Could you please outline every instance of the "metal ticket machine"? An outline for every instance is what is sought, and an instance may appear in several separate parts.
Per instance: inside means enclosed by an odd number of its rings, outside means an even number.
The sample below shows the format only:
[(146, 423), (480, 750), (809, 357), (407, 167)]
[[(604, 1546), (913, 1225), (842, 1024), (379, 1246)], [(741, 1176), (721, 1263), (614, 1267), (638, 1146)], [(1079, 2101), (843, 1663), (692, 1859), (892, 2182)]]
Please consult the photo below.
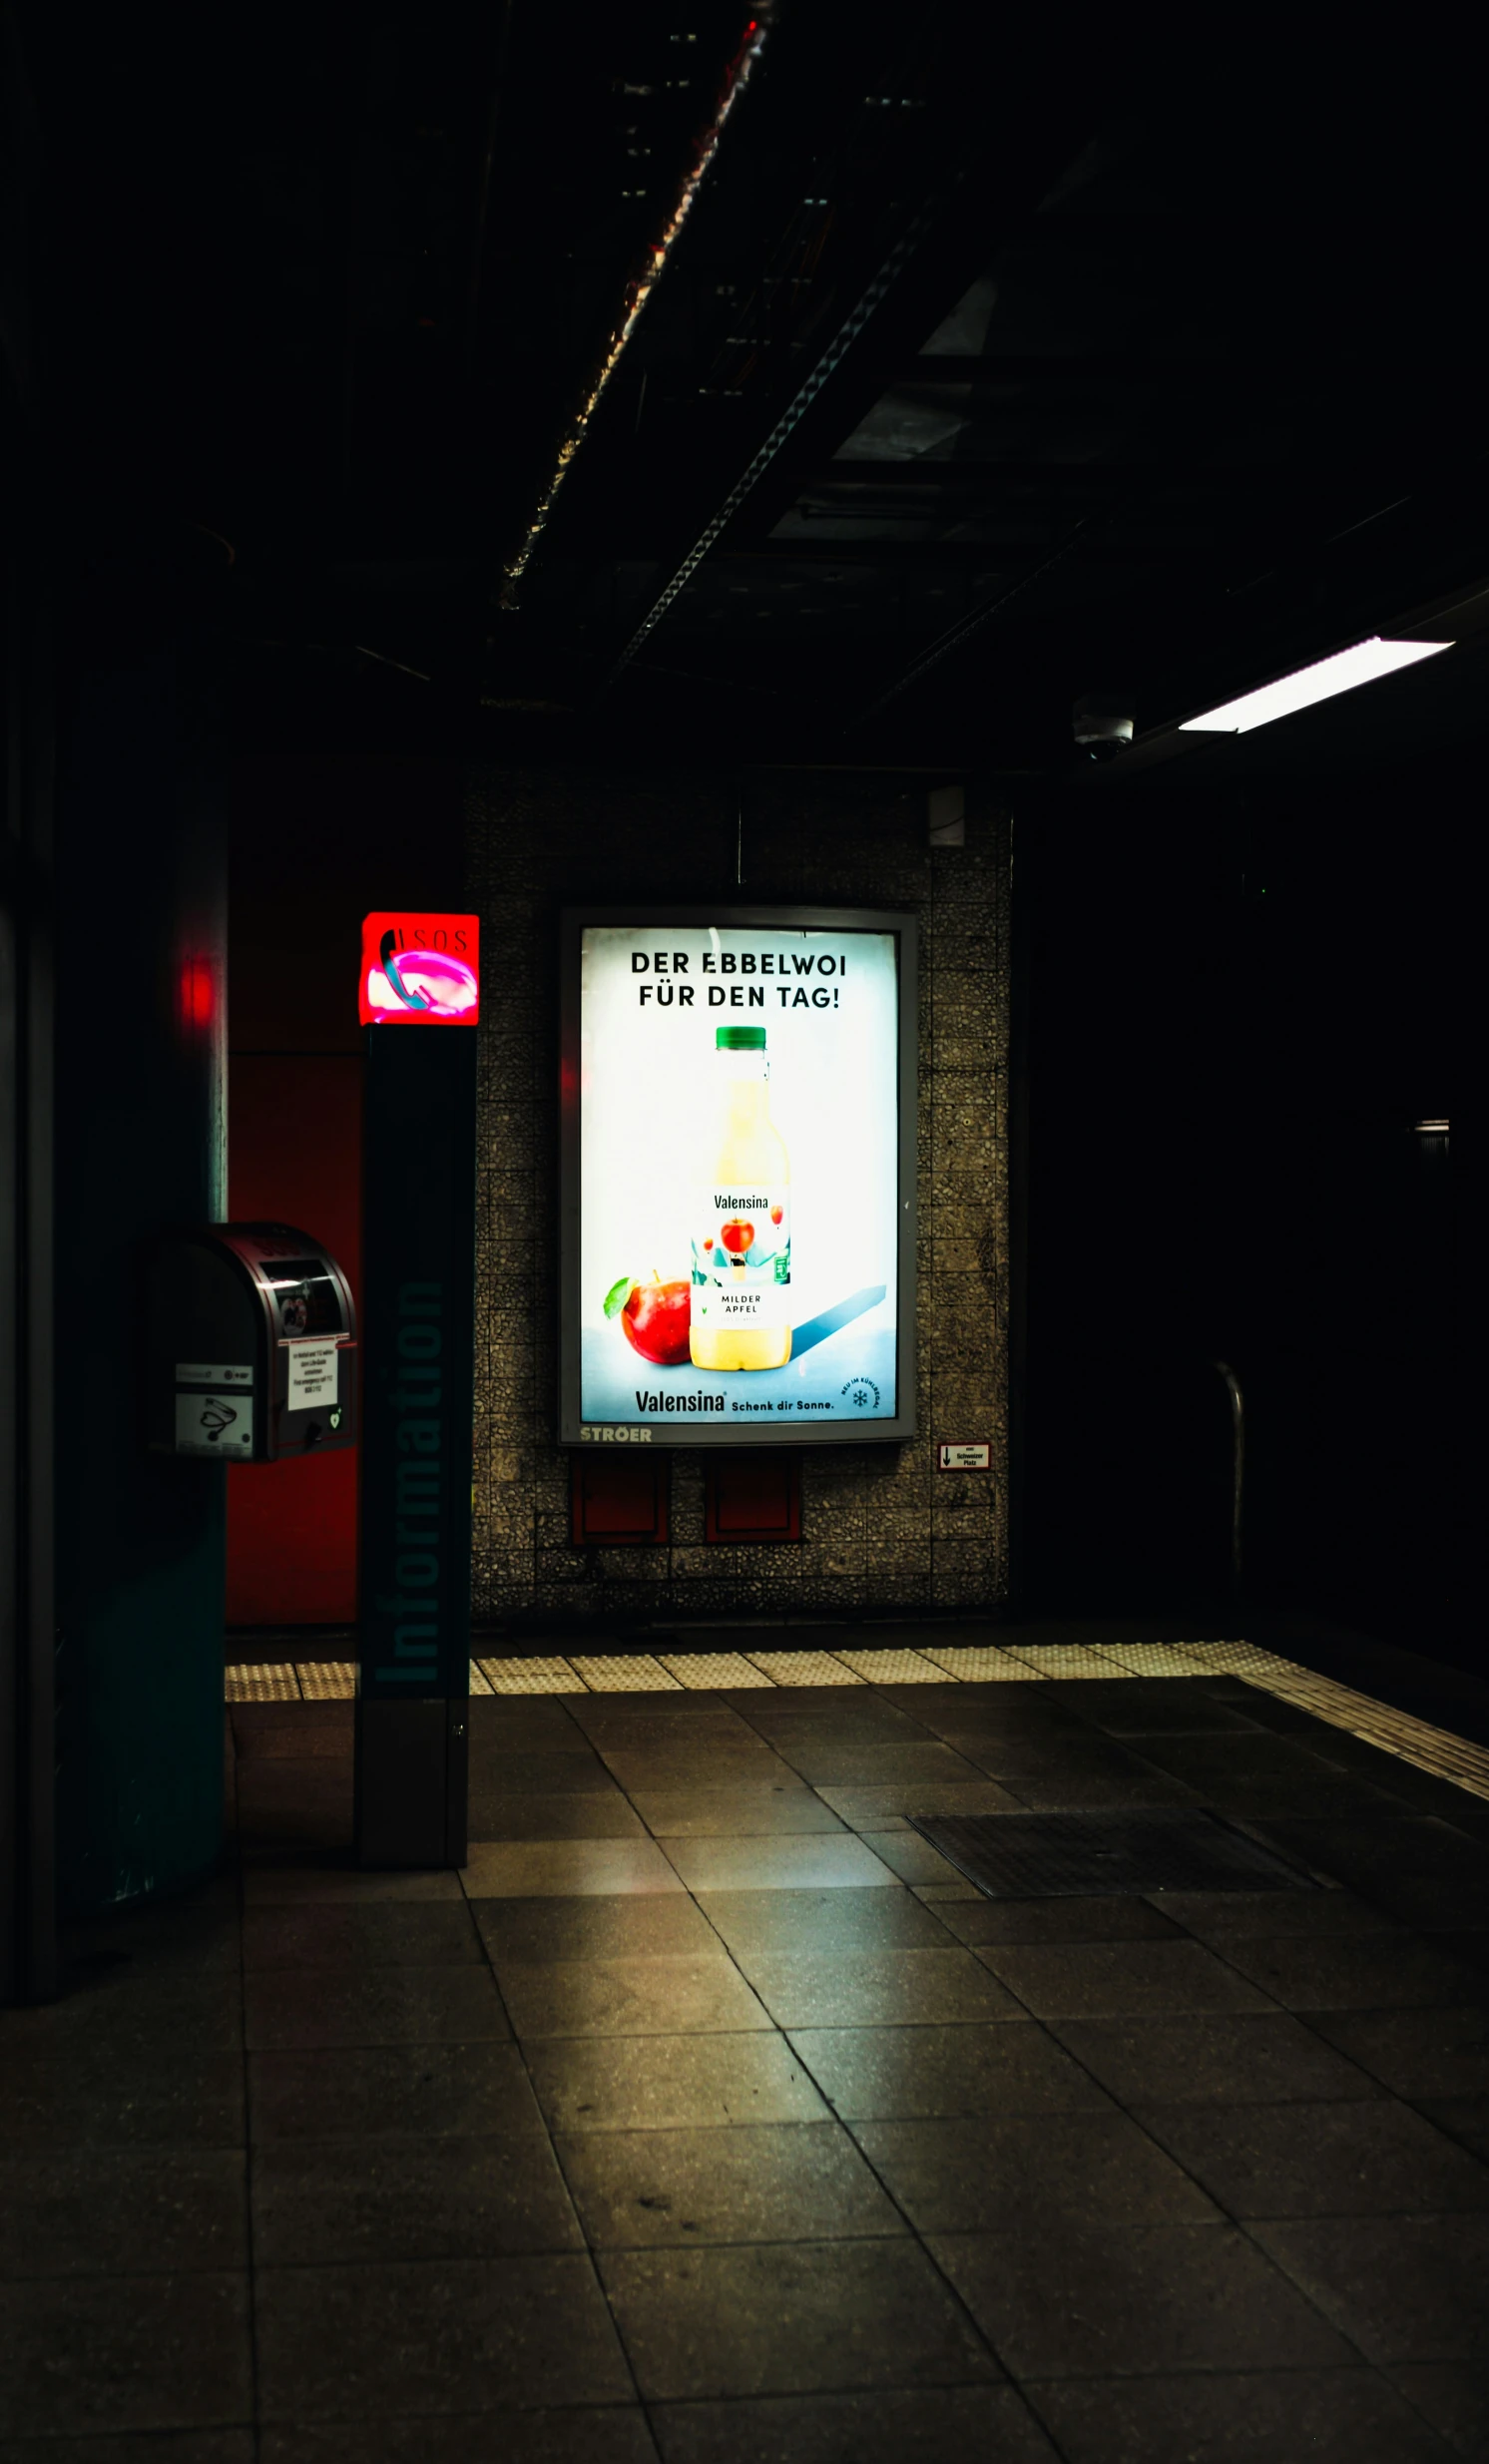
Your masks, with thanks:
[(147, 1443), (153, 1452), (221, 1462), (270, 1462), (348, 1447), (356, 1442), (357, 1319), (347, 1278), (326, 1249), (304, 1231), (277, 1223), (193, 1226), (157, 1242), (148, 1269)]

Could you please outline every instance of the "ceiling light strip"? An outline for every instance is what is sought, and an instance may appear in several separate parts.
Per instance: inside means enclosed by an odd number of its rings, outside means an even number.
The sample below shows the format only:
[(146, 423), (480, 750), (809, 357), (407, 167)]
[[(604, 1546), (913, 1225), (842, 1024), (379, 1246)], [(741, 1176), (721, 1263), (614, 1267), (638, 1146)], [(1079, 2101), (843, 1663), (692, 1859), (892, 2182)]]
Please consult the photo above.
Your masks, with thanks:
[(1439, 654), (1455, 645), (1449, 641), (1402, 641), (1372, 637), (1180, 724), (1179, 733), (1241, 735)]
[(556, 464), (539, 497), (523, 541), (504, 566), (503, 607), (514, 607), (516, 590), (549, 519), (556, 496), (583, 443), (585, 434), (640, 318), (661, 277), (716, 155), (725, 124), (747, 83), (766, 39), (771, 0), (760, 0), (745, 27), (742, 42), (727, 69), (715, 118), (700, 139), (660, 238), (650, 244), (643, 265), (626, 286), (622, 316), (611, 335), (599, 367), (559, 446)]

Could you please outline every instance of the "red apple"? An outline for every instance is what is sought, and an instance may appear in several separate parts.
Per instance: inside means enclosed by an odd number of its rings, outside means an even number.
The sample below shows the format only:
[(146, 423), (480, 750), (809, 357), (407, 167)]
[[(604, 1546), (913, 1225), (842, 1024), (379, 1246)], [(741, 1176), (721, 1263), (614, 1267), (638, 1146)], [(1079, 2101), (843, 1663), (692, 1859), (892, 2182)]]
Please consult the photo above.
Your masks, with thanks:
[(691, 1282), (686, 1279), (664, 1282), (654, 1276), (651, 1282), (634, 1284), (620, 1312), (624, 1331), (633, 1348), (646, 1360), (657, 1365), (682, 1365), (690, 1360)]
[(783, 1219), (783, 1208), (779, 1206), (770, 1208), (770, 1219), (773, 1226), (779, 1227)]
[(749, 1223), (736, 1220), (725, 1224), (722, 1229), (721, 1237), (724, 1247), (734, 1256), (743, 1257), (752, 1243), (754, 1235), (754, 1228)]

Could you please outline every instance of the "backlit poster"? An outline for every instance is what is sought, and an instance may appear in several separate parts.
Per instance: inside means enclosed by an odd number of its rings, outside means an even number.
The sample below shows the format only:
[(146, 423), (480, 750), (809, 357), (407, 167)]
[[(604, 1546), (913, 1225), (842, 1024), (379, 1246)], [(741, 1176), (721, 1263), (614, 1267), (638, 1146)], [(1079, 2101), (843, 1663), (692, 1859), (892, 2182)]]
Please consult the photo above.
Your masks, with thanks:
[(642, 915), (598, 912), (565, 917), (565, 1271), (563, 1435), (567, 1442), (725, 1444), (906, 1436), (913, 1420), (909, 1340), (913, 1264), (914, 925), (909, 917), (775, 910)]

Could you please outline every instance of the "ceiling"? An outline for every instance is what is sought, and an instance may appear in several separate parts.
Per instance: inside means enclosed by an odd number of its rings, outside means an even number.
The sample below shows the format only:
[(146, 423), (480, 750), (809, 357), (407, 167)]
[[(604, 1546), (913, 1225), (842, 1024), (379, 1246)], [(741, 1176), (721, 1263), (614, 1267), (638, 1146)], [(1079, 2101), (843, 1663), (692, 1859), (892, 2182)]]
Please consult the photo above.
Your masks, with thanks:
[[(581, 0), (334, 0), (147, 18), (54, 0), (18, 12), (39, 144), (33, 194), (36, 392), (59, 528), (81, 548), (187, 568), (248, 734), (487, 744), (503, 754), (881, 763), (1065, 777), (1076, 761), (1070, 707), (1086, 692), (1128, 698), (1142, 738), (1250, 684), (1469, 591), (1489, 570), (1489, 491), (1479, 383), (1483, 224), (1471, 127), (1430, 55), (1248, 67), (1232, 21), (1169, 52), (950, 3), (658, 0), (621, 12)], [(1479, 661), (1458, 654), (1370, 692), (1407, 738), (1477, 727)], [(1303, 743), (1317, 719), (1269, 733)]]

